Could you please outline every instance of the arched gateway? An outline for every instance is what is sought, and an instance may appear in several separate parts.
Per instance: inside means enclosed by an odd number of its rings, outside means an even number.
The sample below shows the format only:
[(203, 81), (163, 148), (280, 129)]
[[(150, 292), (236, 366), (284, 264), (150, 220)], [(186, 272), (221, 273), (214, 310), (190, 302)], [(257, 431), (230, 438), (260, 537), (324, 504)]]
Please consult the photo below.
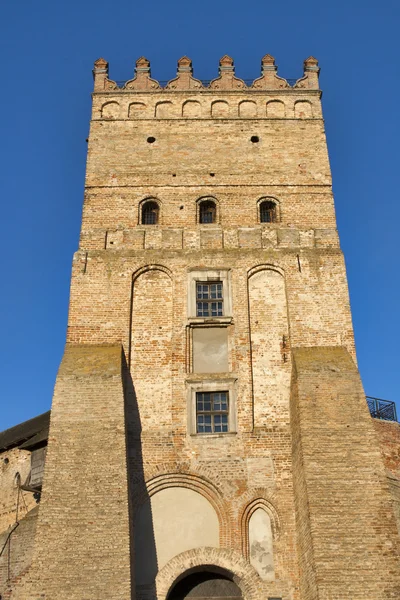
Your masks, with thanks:
[(242, 592), (236, 583), (226, 574), (208, 571), (199, 571), (189, 573), (177, 582), (173, 587), (168, 595), (167, 600), (184, 600), (187, 598), (192, 598), (198, 600), (211, 600), (215, 598), (222, 598), (225, 600), (243, 600)]
[(259, 600), (262, 582), (255, 568), (236, 551), (226, 549), (207, 547), (202, 547), (181, 553), (169, 561), (158, 573), (156, 577), (157, 600), (178, 600), (186, 598), (211, 599), (219, 597), (228, 600)]

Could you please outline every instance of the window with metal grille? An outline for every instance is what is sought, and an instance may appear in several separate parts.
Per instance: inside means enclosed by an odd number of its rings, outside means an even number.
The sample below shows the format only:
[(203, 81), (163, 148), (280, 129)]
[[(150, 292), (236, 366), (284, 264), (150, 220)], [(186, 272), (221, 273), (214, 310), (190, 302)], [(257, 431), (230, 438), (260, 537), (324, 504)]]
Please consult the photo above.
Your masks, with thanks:
[(260, 222), (265, 223), (271, 223), (277, 221), (277, 210), (275, 202), (270, 200), (266, 200), (261, 202), (259, 206), (260, 216)]
[(218, 317), (223, 316), (223, 284), (221, 280), (216, 282), (196, 282), (196, 317)]
[(142, 209), (142, 218), (141, 220), (142, 224), (151, 225), (157, 224), (158, 222), (159, 211), (159, 207), (157, 203), (153, 201), (148, 201), (143, 204)]
[(199, 222), (203, 224), (214, 223), (216, 222), (216, 205), (214, 201), (210, 200), (205, 200), (200, 202), (199, 209)]
[(229, 400), (228, 395), (228, 391), (220, 391), (218, 392), (196, 392), (196, 429), (197, 433), (221, 433), (228, 432)]

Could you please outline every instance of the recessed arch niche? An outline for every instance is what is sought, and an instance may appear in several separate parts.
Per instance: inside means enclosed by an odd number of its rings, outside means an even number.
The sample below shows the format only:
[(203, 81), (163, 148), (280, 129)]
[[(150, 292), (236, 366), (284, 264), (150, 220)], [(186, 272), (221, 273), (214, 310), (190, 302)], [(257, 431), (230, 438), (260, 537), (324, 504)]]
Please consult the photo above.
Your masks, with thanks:
[(256, 507), (252, 513), (248, 522), (248, 538), (249, 558), (250, 562), (259, 574), (262, 579), (267, 580), (274, 580), (274, 574), (273, 541), (273, 535), (270, 515), (261, 507)]
[(211, 111), (212, 117), (217, 118), (221, 118), (228, 117), (229, 115), (229, 106), (228, 102), (220, 100), (212, 102)]
[(183, 104), (182, 109), (182, 116), (188, 118), (194, 118), (201, 117), (201, 106), (200, 102), (193, 100), (188, 100)]
[(158, 118), (171, 118), (173, 115), (173, 103), (169, 101), (163, 101), (157, 103), (155, 109), (155, 117)]
[(260, 265), (250, 270), (248, 284), (250, 331), (252, 353), (253, 407), (254, 423), (257, 427), (266, 425), (271, 417), (276, 418), (277, 411), (284, 418), (288, 418), (290, 385), (289, 353), (288, 348), (289, 342), (288, 319), (285, 280), (281, 270), (271, 265)]
[(145, 118), (146, 114), (146, 104), (141, 102), (133, 102), (129, 104), (128, 111), (128, 117), (133, 119), (140, 118)]
[(119, 116), (120, 107), (119, 103), (114, 101), (111, 101), (104, 104), (101, 109), (101, 115), (103, 119), (117, 119)]
[(276, 118), (281, 118), (285, 117), (285, 105), (282, 101), (278, 100), (270, 100), (272, 101), (267, 102), (266, 108), (267, 112), (267, 117)]
[(156, 422), (158, 428), (170, 427), (172, 418), (171, 410), (172, 402), (172, 327), (173, 295), (171, 278), (169, 272), (160, 266), (150, 266), (145, 268), (134, 277), (132, 292), (131, 337), (130, 365), (132, 380), (137, 401), (141, 429), (144, 431), (152, 428)]
[(134, 528), (136, 584), (140, 586), (149, 585), (153, 583), (158, 572), (174, 557), (186, 551), (203, 547), (219, 547), (219, 522), (217, 514), (213, 506), (203, 495), (192, 489), (184, 487), (168, 487), (159, 491), (144, 501), (137, 511)]
[(301, 100), (296, 102), (294, 107), (295, 117), (298, 118), (312, 118), (313, 114), (312, 110), (312, 106), (310, 102)]
[(243, 118), (255, 118), (257, 115), (257, 104), (253, 101), (245, 100), (239, 103), (239, 116)]

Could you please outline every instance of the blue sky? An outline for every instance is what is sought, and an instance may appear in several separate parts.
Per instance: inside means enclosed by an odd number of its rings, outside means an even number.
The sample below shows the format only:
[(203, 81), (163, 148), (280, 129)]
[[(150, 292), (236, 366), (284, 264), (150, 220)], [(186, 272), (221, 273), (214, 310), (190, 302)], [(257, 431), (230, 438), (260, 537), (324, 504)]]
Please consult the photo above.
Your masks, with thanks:
[(65, 341), (72, 255), (78, 244), (92, 84), (92, 62), (102, 55), (110, 62), (110, 77), (120, 80), (132, 78), (135, 60), (143, 54), (151, 60), (153, 77), (163, 80), (175, 77), (177, 59), (186, 54), (193, 60), (196, 78), (210, 79), (217, 75), (218, 59), (227, 52), (235, 58), (236, 74), (245, 79), (259, 76), (261, 58), (266, 52), (275, 56), (281, 77), (296, 78), (302, 75), (302, 61), (312, 54), (320, 60), (323, 105), (334, 186), (339, 231), (347, 265), (358, 358), (366, 394), (399, 401), (397, 340), (400, 334), (398, 313), (400, 290), (397, 246), (400, 211), (396, 188), (399, 165), (399, 97), (400, 87), (398, 37), (400, 2), (392, 1), (350, 0), (300, 1), (200, 2), (153, 1), (146, 4), (125, 0), (56, 2), (48, 0), (0, 0), (0, 45), (2, 60), (1, 127), (2, 131), (0, 193), (2, 209), (2, 269), (0, 370), (1, 413), (0, 431), (49, 409), (54, 382)]

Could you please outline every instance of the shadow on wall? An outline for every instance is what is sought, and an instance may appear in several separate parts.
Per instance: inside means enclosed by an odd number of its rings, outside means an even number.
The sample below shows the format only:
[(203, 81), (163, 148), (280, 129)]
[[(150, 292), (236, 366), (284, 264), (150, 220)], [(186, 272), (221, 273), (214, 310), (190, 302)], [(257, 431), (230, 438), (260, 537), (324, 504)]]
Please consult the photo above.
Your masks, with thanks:
[[(131, 577), (132, 585), (131, 592), (132, 600), (139, 597), (135, 591), (136, 586), (140, 586), (142, 594), (148, 599), (156, 598), (155, 578), (158, 571), (158, 566), (153, 519), (151, 511), (150, 497), (147, 492), (144, 473), (141, 436), (142, 428), (136, 394), (129, 368), (124, 353), (123, 358), (123, 374), (125, 405), (125, 414), (127, 445), (127, 459), (130, 527)], [(135, 523), (135, 515), (137, 511), (138, 492), (144, 492), (140, 499), (141, 508), (140, 513), (141, 524), (140, 535), (134, 535)], [(145, 572), (137, 567), (138, 561), (134, 559), (136, 555), (145, 556)], [(142, 581), (151, 581), (151, 584), (142, 585)]]

